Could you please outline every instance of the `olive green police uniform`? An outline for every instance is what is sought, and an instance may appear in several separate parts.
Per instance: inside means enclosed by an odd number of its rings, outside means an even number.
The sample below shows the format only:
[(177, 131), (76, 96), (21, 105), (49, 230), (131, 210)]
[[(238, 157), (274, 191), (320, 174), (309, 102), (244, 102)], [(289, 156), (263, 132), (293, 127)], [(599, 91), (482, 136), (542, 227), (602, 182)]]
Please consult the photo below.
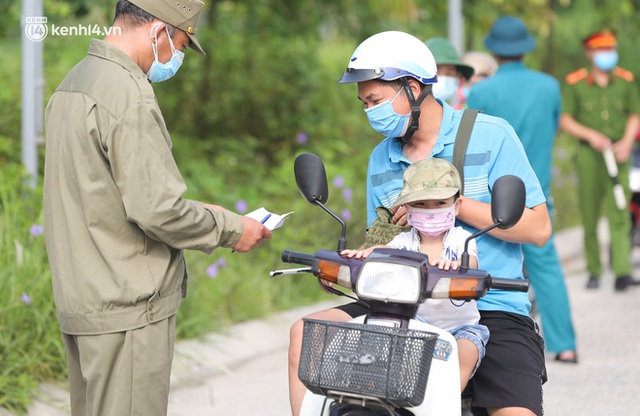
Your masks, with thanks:
[[(588, 272), (597, 278), (602, 272), (602, 267), (597, 232), (597, 225), (603, 204), (611, 235), (611, 266), (616, 277), (631, 275), (631, 265), (630, 258), (631, 244), (629, 235), (631, 226), (629, 211), (617, 209), (613, 195), (613, 184), (607, 172), (602, 153), (595, 150), (584, 140), (580, 140), (576, 154), (576, 163), (579, 182), (579, 201), (584, 229), (584, 243), (586, 254)], [(612, 71), (609, 83), (604, 87), (598, 86), (587, 69), (581, 69), (566, 76), (563, 97), (563, 113), (569, 114), (578, 122), (607, 136), (614, 142), (622, 138), (629, 114), (640, 113), (640, 95), (632, 73), (616, 66)], [(620, 181), (629, 199), (629, 173), (631, 161), (618, 164)]]

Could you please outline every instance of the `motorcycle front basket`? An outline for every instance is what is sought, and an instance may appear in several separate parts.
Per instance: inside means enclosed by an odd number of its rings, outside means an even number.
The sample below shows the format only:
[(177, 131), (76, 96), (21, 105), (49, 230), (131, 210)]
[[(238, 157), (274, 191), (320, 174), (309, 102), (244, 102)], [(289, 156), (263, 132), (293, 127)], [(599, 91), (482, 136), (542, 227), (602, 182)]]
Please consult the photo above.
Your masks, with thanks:
[(433, 354), (438, 335), (434, 333), (405, 329), (350, 323), (334, 322), (304, 319), (304, 327), (299, 374), (300, 379), (310, 391), (317, 394), (330, 395), (329, 391), (355, 394), (378, 398), (398, 407), (418, 406), (423, 401)]

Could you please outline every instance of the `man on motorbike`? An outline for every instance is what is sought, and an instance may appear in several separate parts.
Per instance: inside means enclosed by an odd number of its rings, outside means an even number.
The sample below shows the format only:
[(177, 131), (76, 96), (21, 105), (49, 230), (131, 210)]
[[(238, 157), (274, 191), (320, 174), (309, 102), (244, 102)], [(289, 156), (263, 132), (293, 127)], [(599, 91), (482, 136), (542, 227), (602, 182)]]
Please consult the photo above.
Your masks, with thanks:
[[(404, 172), (410, 164), (431, 157), (452, 159), (456, 134), (463, 114), (431, 95), (432, 84), (437, 82), (436, 63), (430, 50), (422, 41), (404, 32), (380, 32), (366, 40), (354, 51), (340, 83), (358, 83), (358, 97), (363, 103), (372, 128), (386, 137), (370, 155), (367, 178), (368, 224), (372, 223), (376, 217), (375, 208), (381, 206), (394, 210), (392, 222), (399, 225), (407, 224), (405, 206), (392, 208), (402, 188)], [(477, 240), (478, 250), (482, 255), (482, 267), (493, 276), (522, 279), (523, 260), (520, 243), (543, 245), (551, 235), (551, 223), (542, 190), (513, 128), (502, 119), (479, 113), (473, 126), (464, 161), (463, 183), (464, 195), (460, 196), (459, 224), (472, 233), (493, 224), (490, 205), (492, 184), (502, 175), (511, 174), (522, 178), (526, 188), (526, 209), (520, 221), (509, 230), (494, 229)], [(491, 335), (486, 351), (486, 355), (471, 382), (474, 412), (479, 415), (506, 416), (542, 415), (542, 385), (546, 380), (543, 343), (535, 323), (529, 316), (530, 303), (527, 294), (492, 290), (478, 302), (482, 324), (489, 328)], [(289, 358), (290, 395), (293, 414), (297, 416), (306, 390), (297, 377), (302, 331), (302, 320), (292, 325)], [(367, 312), (360, 304), (348, 304), (309, 315), (315, 319), (346, 321)]]

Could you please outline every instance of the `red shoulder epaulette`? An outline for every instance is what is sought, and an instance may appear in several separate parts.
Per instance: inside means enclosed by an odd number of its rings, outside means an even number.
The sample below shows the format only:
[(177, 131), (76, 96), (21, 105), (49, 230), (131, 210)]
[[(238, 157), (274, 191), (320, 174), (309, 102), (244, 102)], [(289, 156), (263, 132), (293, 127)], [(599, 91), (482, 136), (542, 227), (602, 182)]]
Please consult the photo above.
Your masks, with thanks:
[(582, 68), (569, 74), (565, 77), (567, 84), (572, 85), (583, 80), (587, 78), (589, 74), (587, 70), (584, 68)]
[(619, 67), (615, 67), (613, 70), (613, 74), (623, 79), (628, 82), (633, 82), (635, 78), (633, 73), (632, 72)]

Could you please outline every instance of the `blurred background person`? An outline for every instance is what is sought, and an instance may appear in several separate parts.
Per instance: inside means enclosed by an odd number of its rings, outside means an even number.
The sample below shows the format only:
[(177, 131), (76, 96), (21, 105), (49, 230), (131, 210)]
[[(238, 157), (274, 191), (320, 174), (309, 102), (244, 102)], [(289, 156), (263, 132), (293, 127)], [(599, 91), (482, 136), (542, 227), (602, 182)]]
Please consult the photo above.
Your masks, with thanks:
[[(558, 81), (549, 75), (529, 68), (523, 63), (523, 56), (536, 47), (536, 42), (521, 19), (513, 16), (503, 16), (496, 20), (484, 42), (485, 46), (494, 54), (499, 65), (497, 72), (492, 76), (475, 84), (468, 98), (468, 106), (505, 119), (513, 126), (522, 143), (531, 164), (540, 182), (545, 195), (550, 216), (553, 212), (553, 200), (551, 192), (553, 148), (561, 113), (561, 89)], [(554, 235), (541, 247), (529, 244), (522, 244), (526, 270), (536, 295), (536, 302), (540, 316), (547, 350), (556, 354), (555, 359), (562, 362), (577, 363), (576, 345), (568, 295), (562, 268), (554, 244)]]
[(464, 107), (465, 97), (461, 96), (462, 91), (461, 86), (472, 77), (474, 73), (473, 67), (462, 62), (458, 53), (455, 48), (448, 39), (436, 37), (428, 39), (425, 43), (432, 52), (437, 64), (438, 77), (437, 82), (433, 84), (432, 90), (434, 97), (443, 100), (456, 109), (460, 109)]
[(498, 68), (498, 63), (492, 55), (482, 51), (469, 51), (462, 56), (461, 59), (464, 64), (471, 66), (474, 70), (472, 77), (468, 80), (464, 80), (460, 88), (461, 92), (462, 103), (466, 105), (467, 100), (471, 89), (476, 83), (495, 74)]

